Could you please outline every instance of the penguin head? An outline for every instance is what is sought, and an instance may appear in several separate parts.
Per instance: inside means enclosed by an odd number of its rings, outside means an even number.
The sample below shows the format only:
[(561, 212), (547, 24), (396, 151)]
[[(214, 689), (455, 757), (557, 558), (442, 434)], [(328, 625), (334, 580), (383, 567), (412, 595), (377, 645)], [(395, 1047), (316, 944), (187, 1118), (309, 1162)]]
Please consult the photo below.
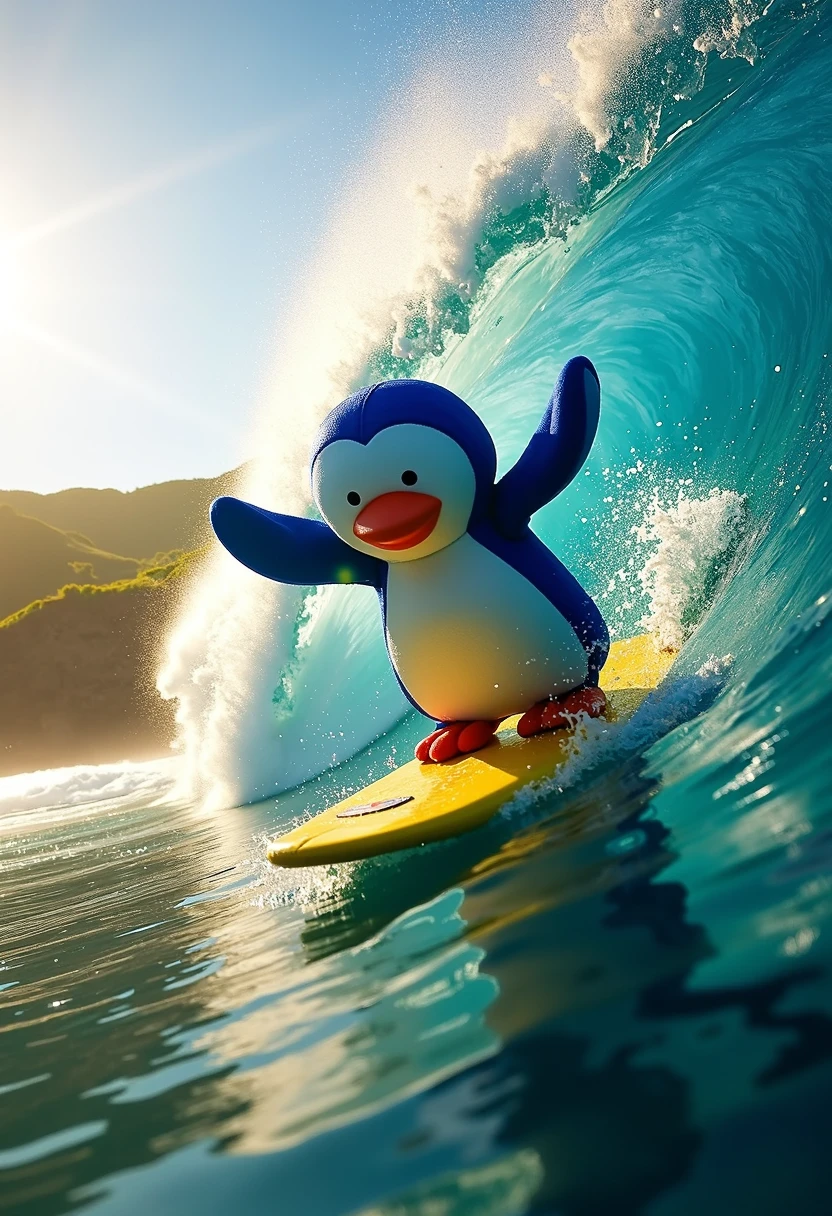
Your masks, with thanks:
[(320, 513), (333, 531), (353, 548), (391, 562), (414, 560), (439, 551), (463, 536), (472, 520), (485, 511), (496, 472), (496, 453), (490, 435), (478, 416), (457, 396), (436, 384), (415, 380), (388, 381), (359, 391), (337, 406), (322, 424), (312, 458), (312, 490)]

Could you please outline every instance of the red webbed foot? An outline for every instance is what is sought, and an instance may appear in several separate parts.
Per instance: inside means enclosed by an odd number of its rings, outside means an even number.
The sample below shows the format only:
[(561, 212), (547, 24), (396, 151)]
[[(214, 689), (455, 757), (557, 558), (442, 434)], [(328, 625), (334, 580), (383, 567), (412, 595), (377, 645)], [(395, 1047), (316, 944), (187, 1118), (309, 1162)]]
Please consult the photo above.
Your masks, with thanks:
[(463, 754), (473, 752), (482, 748), (490, 741), (499, 725), (499, 721), (478, 720), (471, 722), (456, 722), (443, 725), (419, 743), (415, 750), (415, 756), (421, 763), (442, 763)]
[(604, 693), (599, 687), (583, 687), (535, 705), (521, 717), (517, 725), (517, 732), (522, 738), (568, 726), (571, 719), (582, 713), (592, 717), (601, 717), (606, 707), (606, 698)]

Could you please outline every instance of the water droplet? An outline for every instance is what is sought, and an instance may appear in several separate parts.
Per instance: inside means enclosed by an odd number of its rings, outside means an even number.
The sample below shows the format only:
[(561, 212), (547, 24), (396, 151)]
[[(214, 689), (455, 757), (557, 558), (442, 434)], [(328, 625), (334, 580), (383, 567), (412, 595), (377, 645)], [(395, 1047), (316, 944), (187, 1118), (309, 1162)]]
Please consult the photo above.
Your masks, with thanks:
[(606, 853), (613, 855), (621, 855), (635, 850), (643, 846), (646, 842), (647, 836), (641, 829), (637, 829), (610, 842), (606, 846)]

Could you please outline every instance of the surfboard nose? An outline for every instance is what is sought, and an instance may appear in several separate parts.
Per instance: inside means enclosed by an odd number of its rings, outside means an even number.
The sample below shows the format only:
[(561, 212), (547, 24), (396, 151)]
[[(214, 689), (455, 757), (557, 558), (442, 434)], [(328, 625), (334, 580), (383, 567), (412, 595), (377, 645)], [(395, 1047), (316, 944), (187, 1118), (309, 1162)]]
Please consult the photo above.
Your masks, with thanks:
[(358, 539), (383, 550), (404, 550), (419, 544), (430, 536), (436, 526), (442, 507), (441, 500), (431, 495), (415, 491), (393, 491), (377, 496), (366, 505), (354, 521), (353, 532)]
[(298, 868), (306, 864), (305, 859), (300, 858), (301, 844), (294, 840), (284, 841), (278, 839), (270, 842), (267, 851), (267, 858), (269, 862), (276, 866), (287, 868)]

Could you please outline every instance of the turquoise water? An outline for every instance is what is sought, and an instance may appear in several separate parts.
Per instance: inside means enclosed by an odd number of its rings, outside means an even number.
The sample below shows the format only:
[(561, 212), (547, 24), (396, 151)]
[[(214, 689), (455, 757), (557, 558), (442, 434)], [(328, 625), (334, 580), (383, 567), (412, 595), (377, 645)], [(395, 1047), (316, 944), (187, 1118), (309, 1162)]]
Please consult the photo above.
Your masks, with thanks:
[[(775, 5), (747, 31), (759, 50), (748, 58), (710, 56), (702, 88), (651, 109), (650, 73), (638, 113), (658, 119), (652, 160), (607, 189), (633, 125), (617, 129), (606, 153), (594, 156), (580, 223), (541, 237), (531, 202), (465, 325), (422, 365), (475, 403), (495, 435), (504, 464), (519, 452), (564, 357), (584, 351), (597, 363), (604, 388), (603, 427), (586, 475), (540, 517), (539, 530), (592, 585), (620, 636), (644, 619), (686, 641), (673, 680), (633, 729), (598, 737), (559, 785), (455, 842), (327, 871), (269, 872), (262, 860), (264, 837), (378, 775), (408, 753), (424, 724), (409, 716), (352, 759), (298, 789), (237, 810), (204, 813), (173, 793), (170, 765), (40, 775), (0, 786), (0, 1208), (33, 1216), (85, 1208), (103, 1212), (274, 1211), (307, 1216), (553, 1216), (819, 1213), (828, 1210), (832, 1012), (832, 800), (828, 792), (832, 444), (827, 433), (832, 322), (832, 18), (828, 8)], [(655, 519), (656, 578), (685, 583), (683, 605), (643, 596), (637, 576), (652, 548), (631, 531)], [(716, 527), (726, 542), (696, 553), (696, 533)]]

